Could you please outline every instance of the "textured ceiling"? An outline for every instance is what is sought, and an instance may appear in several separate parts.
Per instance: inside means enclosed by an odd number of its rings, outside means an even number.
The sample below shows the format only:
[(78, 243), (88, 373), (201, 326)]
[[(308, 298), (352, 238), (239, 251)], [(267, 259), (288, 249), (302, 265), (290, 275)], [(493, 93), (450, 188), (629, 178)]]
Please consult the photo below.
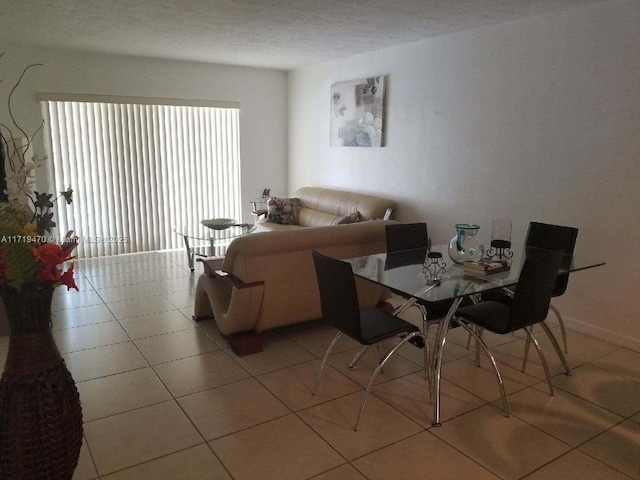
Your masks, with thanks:
[(43, 46), (132, 55), (286, 69), (418, 41), (431, 37), (595, 3), (602, 0), (0, 0), (0, 45)]

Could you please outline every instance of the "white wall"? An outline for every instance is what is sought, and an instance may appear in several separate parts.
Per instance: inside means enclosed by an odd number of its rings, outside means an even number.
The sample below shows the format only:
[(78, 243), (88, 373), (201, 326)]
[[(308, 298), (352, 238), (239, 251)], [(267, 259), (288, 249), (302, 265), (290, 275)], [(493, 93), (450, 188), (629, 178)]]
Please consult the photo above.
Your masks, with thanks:
[[(38, 62), (45, 65), (30, 70), (15, 95), (14, 110), (19, 123), (30, 135), (42, 120), (40, 106), (35, 97), (36, 92), (139, 96), (198, 100), (241, 101), (240, 125), (242, 197), (246, 200), (261, 195), (263, 188), (270, 187), (274, 194), (286, 192), (287, 110), (287, 73), (282, 71), (189, 62), (183, 62), (100, 54), (93, 54), (70, 51), (23, 48), (6, 48), (0, 45), (0, 52), (6, 52), (0, 61), (0, 100), (0, 122), (7, 123), (5, 99), (25, 66)], [(253, 222), (250, 205), (245, 201), (243, 205), (243, 220)], [(44, 154), (43, 142), (35, 145), (35, 153)]]
[[(580, 229), (576, 253), (606, 259), (607, 266), (572, 275), (567, 295), (554, 301), (575, 328), (640, 350), (640, 317), (637, 300), (640, 289), (640, 29), (640, 1), (618, 0), (607, 3), (470, 31), (300, 69), (290, 74), (289, 135), (289, 192), (303, 185), (329, 186), (389, 196), (398, 200), (397, 219), (401, 221), (426, 221), (434, 241), (442, 244), (453, 236), (455, 222), (480, 223), (482, 240), (489, 241), (492, 217), (514, 218), (514, 240), (522, 242), (529, 220), (575, 226)], [(378, 75), (387, 75), (386, 148), (329, 147), (329, 103), (331, 83)]]

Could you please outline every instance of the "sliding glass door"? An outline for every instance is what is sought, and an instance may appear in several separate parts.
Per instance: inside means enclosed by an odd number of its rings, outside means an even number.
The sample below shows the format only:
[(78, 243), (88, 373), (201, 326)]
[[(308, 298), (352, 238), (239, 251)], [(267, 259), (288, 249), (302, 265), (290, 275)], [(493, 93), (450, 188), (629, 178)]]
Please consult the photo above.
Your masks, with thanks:
[(79, 237), (78, 256), (89, 257), (181, 247), (181, 239), (172, 230), (173, 225), (198, 224), (202, 219), (223, 217), (241, 220), (239, 130), (239, 108), (111, 102), (48, 100), (45, 104), (53, 173), (50, 180), (56, 192), (72, 186), (75, 199), (65, 213), (63, 208), (56, 220), (60, 232), (74, 230)]

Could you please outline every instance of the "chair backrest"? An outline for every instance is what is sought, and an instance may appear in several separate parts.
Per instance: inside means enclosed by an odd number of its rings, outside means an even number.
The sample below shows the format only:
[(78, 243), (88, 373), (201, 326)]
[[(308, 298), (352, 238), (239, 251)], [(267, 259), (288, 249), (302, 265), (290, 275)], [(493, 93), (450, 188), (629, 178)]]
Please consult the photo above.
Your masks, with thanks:
[(413, 223), (409, 224), (403, 224), (387, 225), (385, 228), (386, 232), (387, 252), (393, 252), (428, 247), (428, 236), (426, 223)]
[(509, 324), (507, 331), (512, 331), (541, 322), (547, 317), (556, 277), (562, 261), (565, 255), (563, 250), (556, 251), (529, 249), (526, 259), (521, 271), (516, 290), (510, 309)]
[[(526, 246), (549, 250), (564, 250), (567, 255), (573, 255), (574, 250), (578, 233), (578, 229), (570, 227), (534, 222), (530, 222), (525, 243)], [(558, 296), (563, 294), (566, 290), (569, 278), (569, 273), (558, 275), (556, 281), (553, 293), (553, 296)]]
[(321, 308), (323, 319), (338, 329), (355, 338), (361, 337), (361, 327), (357, 291), (351, 265), (347, 263), (321, 254), (313, 249), (312, 253), (319, 287)]

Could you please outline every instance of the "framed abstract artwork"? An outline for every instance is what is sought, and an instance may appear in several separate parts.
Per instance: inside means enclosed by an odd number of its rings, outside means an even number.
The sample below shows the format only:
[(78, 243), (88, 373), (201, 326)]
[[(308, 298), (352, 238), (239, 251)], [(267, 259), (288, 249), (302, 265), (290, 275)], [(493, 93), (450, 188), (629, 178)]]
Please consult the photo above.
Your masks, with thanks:
[(384, 76), (379, 76), (331, 84), (330, 146), (377, 147), (384, 146), (384, 111), (385, 99)]

